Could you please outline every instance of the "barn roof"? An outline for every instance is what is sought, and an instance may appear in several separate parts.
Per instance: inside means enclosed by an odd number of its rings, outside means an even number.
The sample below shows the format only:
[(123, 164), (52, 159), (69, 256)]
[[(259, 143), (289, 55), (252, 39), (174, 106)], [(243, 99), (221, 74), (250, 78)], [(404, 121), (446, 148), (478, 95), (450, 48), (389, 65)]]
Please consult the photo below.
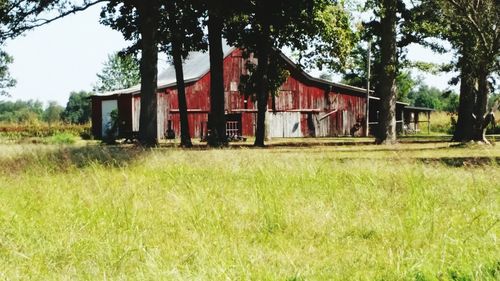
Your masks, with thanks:
[[(299, 74), (306, 78), (307, 80), (327, 86), (352, 91), (359, 93), (366, 94), (367, 90), (366, 89), (335, 82), (329, 81), (324, 79), (318, 78), (312, 76), (306, 72), (289, 58), (284, 54), (280, 51), (279, 50), (279, 54), (285, 62), (286, 62), (299, 72)], [(370, 91), (371, 93), (374, 91)]]
[[(192, 82), (196, 81), (200, 79), (210, 71), (210, 60), (208, 52), (191, 52), (186, 60), (184, 61), (183, 66), (184, 78), (186, 83)], [(173, 65), (172, 65), (160, 74), (158, 78), (159, 82), (159, 88), (163, 88), (175, 85), (176, 83), (176, 76), (175, 69)], [(223, 44), (223, 48), (224, 58), (230, 55), (236, 48), (228, 46), (227, 44)]]
[[(185, 83), (195, 82), (200, 79), (210, 71), (210, 58), (208, 52), (190, 52), (188, 56), (183, 63), (183, 68)], [(158, 88), (162, 89), (177, 85), (176, 84), (176, 77), (174, 65), (170, 65), (167, 69), (160, 73), (158, 77)], [(108, 96), (124, 94), (140, 94), (141, 85), (139, 84), (127, 89), (119, 90), (99, 94), (96, 96)], [(227, 44), (223, 44), (224, 59), (229, 55), (237, 48), (228, 46)]]
[[(185, 83), (196, 82), (210, 71), (210, 58), (208, 52), (190, 52), (187, 58), (184, 60), (183, 67)], [(311, 76), (302, 69), (284, 54), (280, 51), (279, 53), (285, 62), (289, 64), (293, 69), (297, 70), (299, 75), (300, 75), (310, 82), (330, 87), (343, 89), (360, 94), (366, 94), (366, 89), (329, 81)], [(165, 89), (176, 85), (175, 67), (171, 64), (167, 69), (160, 73), (158, 77), (158, 89)], [(109, 96), (127, 94), (140, 94), (141, 85), (139, 84), (130, 88), (98, 94), (95, 96)], [(230, 55), (233, 51), (237, 49), (226, 44), (223, 44), (224, 59), (225, 58)]]

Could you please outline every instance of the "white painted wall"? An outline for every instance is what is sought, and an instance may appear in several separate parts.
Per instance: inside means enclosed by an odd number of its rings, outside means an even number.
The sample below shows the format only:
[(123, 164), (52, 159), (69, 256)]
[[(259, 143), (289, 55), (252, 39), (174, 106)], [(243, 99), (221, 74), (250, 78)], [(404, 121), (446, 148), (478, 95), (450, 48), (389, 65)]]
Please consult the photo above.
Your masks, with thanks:
[(301, 124), (300, 125), (301, 117), (301, 112), (280, 112), (274, 113), (270, 112), (268, 115), (270, 130), (269, 128), (269, 133), (271, 138), (275, 137), (280, 138), (287, 138), (302, 137)]
[(117, 100), (103, 100), (102, 103), (102, 136), (105, 137), (107, 136), (106, 132), (110, 127), (111, 119), (110, 115), (113, 110), (117, 110), (118, 109), (118, 105)]
[(141, 107), (140, 102), (140, 98), (133, 98), (132, 101), (132, 129), (134, 132), (138, 132), (139, 130), (140, 112)]

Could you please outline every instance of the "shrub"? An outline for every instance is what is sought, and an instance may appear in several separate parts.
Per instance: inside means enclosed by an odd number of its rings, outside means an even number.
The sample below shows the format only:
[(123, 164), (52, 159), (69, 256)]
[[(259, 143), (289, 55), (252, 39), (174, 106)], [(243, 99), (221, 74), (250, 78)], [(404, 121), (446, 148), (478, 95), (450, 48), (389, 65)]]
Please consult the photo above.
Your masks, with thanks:
[(82, 125), (60, 124), (56, 125), (48, 126), (48, 124), (0, 124), (0, 137), (11, 139), (36, 138), (42, 138), (51, 137), (58, 134), (65, 133), (70, 134), (74, 136), (87, 136), (89, 139), (91, 134), (90, 124)]
[(48, 138), (47, 144), (72, 144), (76, 142), (75, 137), (73, 134), (67, 133), (58, 133), (52, 136), (53, 137)]

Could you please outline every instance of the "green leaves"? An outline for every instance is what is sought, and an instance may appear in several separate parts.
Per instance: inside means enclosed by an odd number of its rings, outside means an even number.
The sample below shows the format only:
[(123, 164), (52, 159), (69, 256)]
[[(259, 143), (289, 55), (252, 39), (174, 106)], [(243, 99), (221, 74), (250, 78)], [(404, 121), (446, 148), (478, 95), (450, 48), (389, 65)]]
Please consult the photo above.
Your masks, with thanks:
[(75, 124), (85, 124), (89, 122), (91, 115), (91, 104), (89, 98), (91, 94), (84, 91), (78, 92), (72, 92), (70, 95), (69, 100), (64, 111), (62, 112), (61, 116), (64, 121), (68, 123)]
[(16, 80), (15, 80), (11, 77), (7, 66), (13, 62), (13, 58), (7, 54), (7, 53), (0, 50), (0, 96), (8, 96), (7, 88), (13, 88), (16, 84)]
[(326, 67), (337, 72), (344, 68), (351, 53), (359, 39), (358, 34), (354, 32), (351, 26), (350, 15), (341, 4), (328, 4), (317, 10), (315, 16), (315, 25), (312, 29), (312, 36), (308, 43), (309, 47), (304, 56), (306, 65), (315, 67), (319, 69)]
[(120, 55), (119, 52), (108, 56), (108, 61), (104, 63), (102, 73), (97, 74), (98, 80), (94, 88), (94, 92), (106, 92), (129, 88), (140, 83), (139, 62), (131, 55)]

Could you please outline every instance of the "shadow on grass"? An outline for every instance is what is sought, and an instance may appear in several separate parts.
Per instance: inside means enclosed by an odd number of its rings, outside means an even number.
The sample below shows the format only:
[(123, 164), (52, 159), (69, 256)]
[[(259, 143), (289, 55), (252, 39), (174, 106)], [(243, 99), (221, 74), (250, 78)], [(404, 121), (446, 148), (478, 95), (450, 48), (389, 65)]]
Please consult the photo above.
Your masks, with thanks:
[[(271, 143), (267, 144), (265, 148), (303, 148), (326, 147), (359, 146), (377, 146), (374, 140), (361, 141), (351, 140), (344, 140), (346, 141), (338, 140), (334, 140), (330, 141), (287, 141), (283, 142)], [(429, 144), (450, 143), (450, 139), (446, 138), (422, 139), (414, 139), (407, 138), (403, 139), (399, 139), (397, 143), (404, 144)], [(247, 143), (243, 144), (238, 143), (234, 144), (231, 144), (231, 147), (236, 148), (252, 147), (252, 143)]]
[(0, 159), (0, 173), (6, 174), (23, 172), (29, 170), (35, 170), (57, 172), (61, 172), (68, 171), (74, 168), (84, 168), (95, 164), (110, 167), (123, 167), (141, 155), (146, 150), (136, 146), (110, 146), (91, 145), (79, 147), (64, 147), (53, 149), (43, 149), (28, 151), (12, 158)]
[(369, 162), (378, 161), (388, 161), (400, 163), (422, 163), (428, 165), (438, 164), (443, 165), (454, 168), (460, 168), (464, 167), (477, 168), (491, 166), (500, 165), (500, 157), (423, 157), (393, 158), (383, 158), (355, 157), (341, 157), (337, 158), (332, 158), (332, 160), (337, 161), (341, 163), (348, 163), (354, 160), (359, 161), (365, 161)]
[(452, 167), (479, 167), (495, 165), (500, 165), (500, 157), (441, 157), (437, 158), (416, 158), (416, 160), (426, 164), (431, 164), (435, 163), (442, 164)]

